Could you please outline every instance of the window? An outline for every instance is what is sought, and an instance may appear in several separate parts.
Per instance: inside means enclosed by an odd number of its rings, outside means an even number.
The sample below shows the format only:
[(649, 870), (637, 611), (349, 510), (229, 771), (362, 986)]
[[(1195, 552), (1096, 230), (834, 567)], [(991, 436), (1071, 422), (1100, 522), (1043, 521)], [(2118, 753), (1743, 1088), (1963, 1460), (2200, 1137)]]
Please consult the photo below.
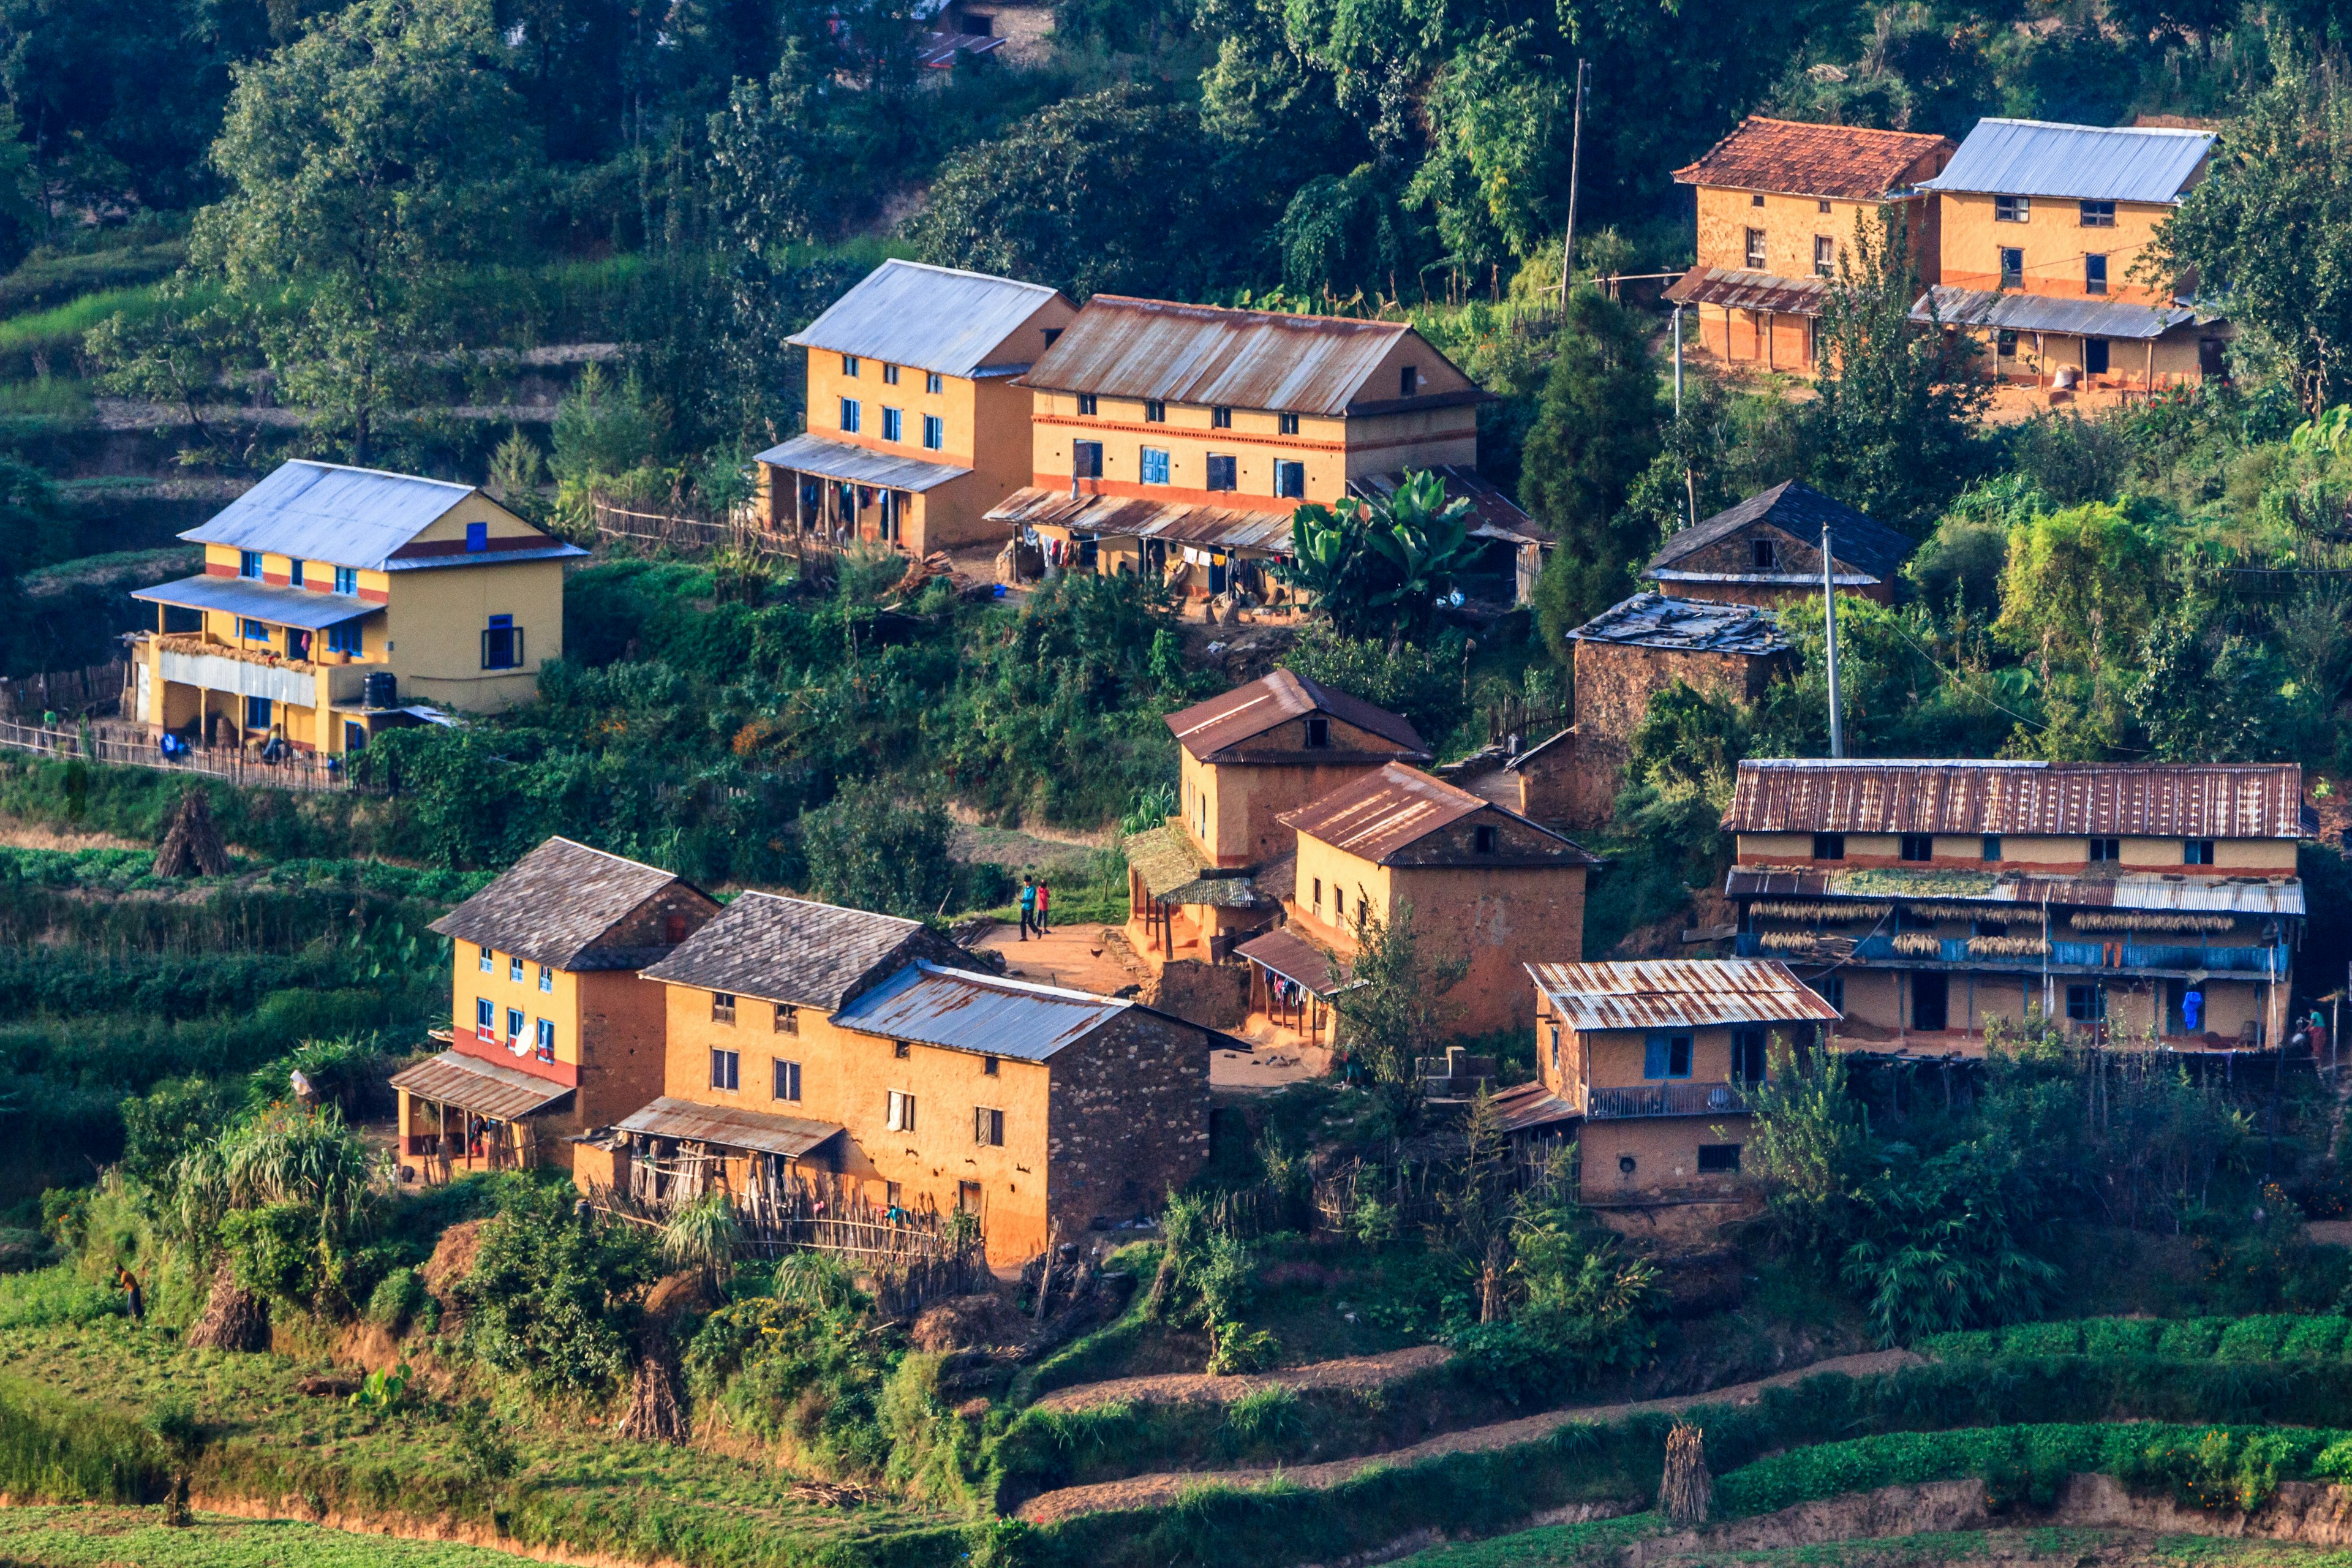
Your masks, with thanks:
[(1218, 405), (1212, 408), (1212, 428), (1231, 428), (1233, 421), (1233, 410), (1228, 406)]
[(257, 619), (240, 618), (240, 638), (249, 641), (268, 642), (271, 640), (271, 633), (268, 625)]
[(737, 1091), (740, 1087), (740, 1052), (729, 1049), (713, 1048), (710, 1053), (710, 1086), (714, 1090)]
[(886, 1206), (892, 1210), (898, 1210), (900, 1205), (901, 1190), (900, 1183), (887, 1181), (884, 1184)]
[(910, 1059), (911, 1052), (910, 1042), (901, 1039), (892, 1041), (894, 1059)]
[(239, 555), (239, 576), (246, 579), (259, 580), (264, 576), (262, 552), (244, 550)]
[(524, 1013), (520, 1009), (508, 1008), (506, 1014), (507, 1038), (511, 1048), (520, 1051), (527, 1020)]
[(794, 1036), (798, 1035), (797, 1008), (793, 1005), (779, 1004), (773, 1007), (773, 1032), (780, 1035)]
[(1322, 885), (1319, 878), (1314, 878), (1312, 881), (1312, 908), (1319, 913), (1322, 904)]
[(887, 1091), (887, 1129), (893, 1131), (912, 1132), (916, 1128), (916, 1100), (913, 1095), (896, 1089)]
[(509, 954), (509, 971), (508, 977), (510, 983), (520, 984), (524, 978), (524, 963), (520, 957)]
[(495, 953), (493, 950), (486, 947), (480, 950), (478, 966), (481, 973), (494, 973)]
[(887, 363), (882, 369), (882, 378), (885, 384), (895, 385), (899, 384), (899, 366)]
[(882, 436), (884, 440), (896, 443), (903, 440), (903, 415), (899, 409), (886, 406), (882, 411)]
[(676, 946), (682, 942), (687, 935), (687, 921), (682, 913), (673, 911), (664, 914), (664, 945)]
[(1404, 397), (1411, 397), (1417, 392), (1420, 379), (1417, 365), (1404, 365), (1400, 370), (1399, 395)]
[(1275, 494), (1279, 498), (1304, 499), (1305, 477), (1304, 462), (1296, 460), (1277, 459), (1274, 464)]
[(2111, 200), (2082, 200), (2079, 205), (2079, 226), (2111, 228), (2115, 226), (2116, 219), (2115, 203)]
[(247, 729), (266, 731), (273, 727), (273, 700), (247, 695), (245, 700), (245, 725)]
[(1835, 249), (1833, 237), (1826, 236), (1815, 236), (1813, 243), (1813, 268), (1817, 276), (1825, 279), (1833, 276), (1835, 261)]
[(2110, 370), (2110, 342), (2105, 338), (2086, 338), (2084, 342), (2084, 371), (2088, 375), (2105, 375)]
[(1737, 1173), (1740, 1168), (1740, 1145), (1735, 1143), (1698, 1144), (1696, 1168), (1699, 1173)]
[(922, 445), (926, 449), (940, 450), (944, 447), (944, 423), (941, 416), (925, 415), (922, 421)]
[(778, 1058), (772, 1064), (772, 1099), (779, 1101), (796, 1102), (802, 1100), (801, 1064)]
[(2066, 991), (2066, 1014), (2069, 1020), (2080, 1022), (2102, 1022), (2106, 1015), (2104, 986), (2093, 984), (2069, 984)]
[(859, 361), (856, 356), (845, 353), (841, 356), (842, 374), (847, 378), (856, 378), (860, 373)]
[(1206, 459), (1206, 488), (1212, 491), (1230, 491), (1237, 489), (1237, 460), (1234, 456), (1210, 454)]
[(1100, 479), (1103, 469), (1103, 447), (1101, 442), (1079, 441), (1073, 444), (1073, 476), (1081, 479)]
[(1310, 749), (1325, 749), (1330, 745), (1329, 721), (1327, 717), (1309, 717), (1306, 721), (1306, 746)]
[(487, 552), (488, 543), (488, 522), (470, 522), (466, 525), (465, 550), (470, 553)]
[(1841, 860), (1844, 858), (1844, 842), (1843, 834), (1814, 834), (1811, 858), (1818, 860)]
[(289, 585), (297, 588), (305, 587), (305, 562), (296, 557), (289, 562)]
[(1911, 862), (1927, 862), (1933, 858), (1933, 840), (1931, 836), (1921, 834), (1906, 834), (1901, 836), (1899, 856), (1902, 860)]
[(553, 1061), (555, 1055), (556, 1026), (553, 1021), (543, 1017), (535, 1021), (536, 1054), (541, 1061)]
[(734, 994), (713, 992), (711, 997), (711, 1020), (715, 1023), (732, 1025), (737, 1021), (737, 998)]
[(938, 395), (943, 392), (943, 376), (939, 373), (929, 371), (926, 374), (925, 391), (928, 395)]
[(1995, 220), (1999, 222), (2024, 224), (2030, 222), (2031, 197), (2023, 195), (1997, 195), (1995, 199)]
[(1751, 569), (1756, 571), (1769, 572), (1778, 569), (1776, 542), (1769, 539), (1757, 538), (1750, 542)]
[(1170, 454), (1166, 449), (1140, 447), (1139, 459), (1139, 478), (1141, 483), (1164, 485), (1170, 483), (1171, 463)]
[(1762, 270), (1767, 267), (1765, 230), (1754, 228), (1745, 230), (1745, 246), (1744, 258), (1746, 268), (1754, 270)]
[(1098, 412), (1098, 401), (1096, 394), (1082, 394), (1077, 396), (1078, 414), (1083, 416), (1096, 416)]
[(1768, 1037), (1766, 1029), (1751, 1027), (1734, 1029), (1730, 1041), (1731, 1077), (1735, 1082), (1752, 1085), (1763, 1082), (1767, 1073)]
[(482, 668), (486, 669), (506, 669), (520, 668), (523, 664), (523, 630), (514, 626), (510, 616), (491, 616), (481, 638)]
[(2086, 254), (2084, 258), (2084, 287), (2086, 294), (2102, 295), (2107, 293), (2107, 257), (2103, 254)]
[(2018, 351), (2018, 332), (2012, 329), (2000, 329), (1996, 335), (1996, 352), (1998, 356), (2003, 358), (2014, 358)]
[(333, 592), (344, 595), (357, 595), (356, 568), (340, 567), (332, 568)]
[(326, 636), (328, 650), (355, 657), (363, 654), (363, 637), (361, 621), (353, 620), (328, 627)]
[(982, 1071), (984, 1076), (994, 1077), (1000, 1076), (1000, 1058), (993, 1055), (983, 1056)]
[(1042, 328), (1043, 345), (1050, 349), (1066, 329), (1060, 328)]
[(2187, 865), (2209, 867), (2214, 865), (2215, 843), (2210, 839), (2189, 839), (2184, 842), (2183, 864)]
[(478, 1039), (486, 1042), (494, 1041), (496, 1037), (496, 1011), (493, 1004), (488, 998), (478, 998), (476, 1030)]
[(2002, 858), (2002, 847), (2001, 836), (1995, 834), (1988, 834), (1981, 837), (1980, 850), (1980, 858), (1987, 862), (2000, 862)]
[(1300, 418), (1297, 413), (1282, 413), (1277, 416), (1278, 433), (1286, 436), (1297, 436), (1300, 430)]
[(1156, 423), (1162, 423), (1166, 421), (1166, 406), (1164, 401), (1156, 399), (1146, 400), (1144, 406), (1144, 416), (1146, 422)]
[(1844, 976), (1841, 974), (1829, 974), (1807, 981), (1808, 985), (1835, 1010), (1843, 1014), (1844, 1007)]
[(1645, 1039), (1644, 1078), (1648, 1079), (1688, 1079), (1691, 1075), (1694, 1036), (1687, 1034), (1652, 1033)]
[(975, 1107), (974, 1136), (976, 1144), (981, 1146), (1002, 1147), (1004, 1142), (1004, 1112), (1001, 1110)]
[(2001, 247), (1999, 252), (2000, 279), (1999, 287), (2004, 289), (2023, 289), (2023, 263), (2021, 247)]
[(1751, 207), (1761, 207), (1766, 205), (1765, 196), (1761, 192), (1751, 193)]
[(541, 963), (538, 969), (538, 989), (543, 993), (551, 993), (554, 990), (553, 984), (554, 972), (551, 966)]
[(1478, 825), (1474, 829), (1474, 852), (1480, 855), (1493, 855), (1496, 853), (1496, 830), (1492, 825)]
[(2112, 863), (2120, 861), (2120, 839), (2116, 837), (2095, 837), (2089, 840), (2089, 859), (2094, 863)]
[(845, 433), (858, 433), (860, 426), (860, 405), (856, 400), (842, 398), (839, 406), (839, 428)]
[(2008, 922), (2000, 921), (1984, 920), (1976, 920), (1971, 922), (1971, 936), (1976, 937), (2004, 937), (2009, 934)]

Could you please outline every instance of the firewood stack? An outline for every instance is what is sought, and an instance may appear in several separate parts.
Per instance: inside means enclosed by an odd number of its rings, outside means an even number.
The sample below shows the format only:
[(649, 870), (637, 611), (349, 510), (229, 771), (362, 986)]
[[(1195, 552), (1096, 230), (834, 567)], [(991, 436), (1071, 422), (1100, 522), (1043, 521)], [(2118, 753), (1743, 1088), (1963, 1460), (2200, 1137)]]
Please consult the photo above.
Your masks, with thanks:
[(1706, 1522), (1712, 1507), (1712, 1481), (1704, 1453), (1703, 1428), (1679, 1420), (1670, 1432), (1665, 1443), (1664, 1473), (1659, 1500), (1660, 1510), (1675, 1524), (1693, 1525)]
[(686, 1414), (677, 1394), (678, 1368), (667, 1330), (658, 1322), (647, 1323), (639, 1339), (639, 1363), (634, 1376), (629, 1410), (618, 1428), (620, 1436), (639, 1440), (680, 1445), (689, 1440)]

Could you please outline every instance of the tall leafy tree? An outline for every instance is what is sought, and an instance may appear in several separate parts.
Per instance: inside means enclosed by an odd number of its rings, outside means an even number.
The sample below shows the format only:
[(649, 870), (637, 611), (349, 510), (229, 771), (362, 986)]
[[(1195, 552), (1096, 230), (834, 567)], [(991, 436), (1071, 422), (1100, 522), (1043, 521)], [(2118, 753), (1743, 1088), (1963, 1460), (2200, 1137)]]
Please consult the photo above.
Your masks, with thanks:
[(412, 400), (423, 355), (449, 346), (436, 299), (452, 270), (473, 258), (499, 255), (517, 226), (524, 174), (534, 158), (520, 102), (494, 68), (501, 47), (488, 0), (361, 0), (255, 64), (241, 67), (213, 160), (229, 193), (199, 216), (192, 257), (265, 314), (264, 349), (289, 399), (317, 410), (356, 462), (367, 462), (386, 415)]

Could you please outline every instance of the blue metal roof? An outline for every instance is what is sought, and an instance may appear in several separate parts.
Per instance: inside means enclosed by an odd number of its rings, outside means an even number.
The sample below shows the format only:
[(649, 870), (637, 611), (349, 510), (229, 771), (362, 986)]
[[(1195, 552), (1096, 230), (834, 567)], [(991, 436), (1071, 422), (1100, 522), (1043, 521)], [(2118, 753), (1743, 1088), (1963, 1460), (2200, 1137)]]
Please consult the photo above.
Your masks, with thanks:
[(973, 469), (908, 456), (898, 456), (805, 433), (756, 455), (758, 462), (827, 479), (919, 493), (971, 473)]
[(971, 1052), (1041, 1062), (1135, 1005), (1126, 1000), (950, 969), (919, 961), (902, 968), (832, 1016), (833, 1025), (860, 1032)]
[(892, 258), (866, 276), (788, 342), (966, 378), (982, 374), (1014, 374), (1027, 365), (995, 363), (996, 351), (1042, 308), (1060, 295), (1052, 288), (1003, 278)]
[(131, 596), (136, 600), (233, 614), (278, 625), (313, 630), (341, 624), (384, 607), (353, 596), (266, 584), (238, 577), (198, 575), (132, 592)]
[(2217, 139), (2209, 132), (2168, 128), (2105, 128), (2010, 119), (1984, 119), (1971, 131), (1941, 174), (1922, 183), (1921, 189), (1979, 194), (2004, 194), (2066, 199), (2173, 203), (2189, 184)]
[(180, 535), (183, 540), (289, 555), (346, 566), (383, 569), (394, 552), (473, 493), (471, 486), (405, 475), (292, 458), (206, 522)]

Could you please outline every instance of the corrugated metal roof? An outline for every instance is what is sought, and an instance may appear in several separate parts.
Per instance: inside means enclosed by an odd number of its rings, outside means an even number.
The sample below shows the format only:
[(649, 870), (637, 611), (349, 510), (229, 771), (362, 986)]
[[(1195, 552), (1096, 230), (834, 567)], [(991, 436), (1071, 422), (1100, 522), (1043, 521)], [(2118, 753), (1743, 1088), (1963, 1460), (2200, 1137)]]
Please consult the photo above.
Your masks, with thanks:
[(1952, 150), (1954, 144), (1945, 136), (1749, 116), (1733, 132), (1691, 164), (1674, 173), (1676, 183), (1790, 195), (1873, 200), (1906, 184), (1906, 175), (1924, 158)]
[(712, 1106), (664, 1095), (614, 1125), (615, 1131), (711, 1144), (726, 1148), (770, 1153), (790, 1159), (802, 1157), (846, 1130), (840, 1125), (727, 1106)]
[(1981, 119), (1938, 176), (1921, 183), (1922, 189), (1981, 194), (2005, 194), (2072, 199), (2165, 203), (2176, 200), (2193, 178), (2217, 139), (2210, 132), (2188, 129), (2108, 128), (2011, 119)]
[(2011, 291), (1969, 290), (1937, 284), (1914, 306), (1910, 319), (1923, 323), (1930, 320), (1929, 300), (1934, 300), (1934, 319), (1943, 325), (2139, 340), (2154, 339), (2197, 319), (2194, 310), (2176, 307), (2159, 308), (2127, 302), (2035, 295)]
[(1774, 960), (1723, 959), (1528, 964), (1526, 969), (1565, 1022), (1577, 1030), (1639, 1029), (1776, 1022), (1836, 1022), (1841, 1015), (1783, 963)]
[(135, 600), (226, 613), (283, 626), (313, 630), (338, 625), (382, 609), (382, 605), (348, 595), (271, 584), (246, 578), (208, 575), (194, 576), (132, 592)]
[(1024, 527), (1052, 527), (1104, 539), (1150, 538), (1223, 551), (1247, 551), (1286, 556), (1291, 550), (1292, 513), (1098, 495), (1072, 496), (1066, 490), (1027, 487), (1013, 492), (985, 514), (986, 520)]
[(1807, 317), (1819, 315), (1827, 291), (1827, 281), (1820, 279), (1787, 279), (1762, 272), (1741, 269), (1695, 267), (1668, 287), (1664, 296), (1669, 302), (1693, 305), (1706, 304)]
[(950, 1049), (1042, 1062), (1137, 1005), (1124, 999), (916, 963), (906, 966), (833, 1016), (835, 1026), (870, 1035), (913, 1041)]
[(1003, 344), (1042, 309), (1060, 296), (1052, 287), (894, 258), (866, 276), (788, 342), (969, 379), (985, 369), (999, 371), (1019, 368), (1003, 363)]
[(1447, 826), (1476, 813), (1489, 812), (1559, 843), (1572, 853), (1557, 864), (1596, 866), (1601, 863), (1566, 837), (1459, 787), (1396, 763), (1389, 763), (1276, 819), (1300, 834), (1377, 863)]
[(575, 1092), (572, 1089), (531, 1074), (450, 1050), (403, 1070), (390, 1079), (391, 1086), (415, 1096), (497, 1121), (510, 1121), (543, 1111)]
[(1749, 761), (1742, 762), (1725, 828), (1735, 833), (1938, 833), (2300, 839), (2312, 834), (2305, 816), (2301, 768), (2294, 764), (2145, 764), (1960, 761)]
[(2005, 873), (1973, 889), (1939, 883), (1906, 887), (1906, 873), (1892, 869), (1834, 872), (1735, 866), (1727, 876), (1726, 898), (1791, 897), (1878, 901), (1909, 896), (2010, 907), (2066, 907), (2236, 914), (2256, 917), (2299, 918), (2306, 913), (2304, 885), (2295, 878), (2193, 878), (2179, 874), (2127, 873), (2107, 879)]
[[(1336, 416), (1346, 415), (1373, 373), (1401, 339), (1417, 335), (1408, 323), (1239, 310), (1098, 294), (1090, 298), (1069, 326), (1024, 377), (1024, 384), (1044, 389), (1152, 400)], [(1430, 362), (1444, 361), (1433, 346), (1423, 344)]]
[(1620, 603), (1566, 635), (1572, 639), (1681, 651), (1769, 656), (1785, 652), (1790, 647), (1771, 614), (1749, 605), (1668, 597), (1646, 591)]
[[(1328, 755), (1330, 762), (1343, 763), (1353, 757), (1391, 757), (1400, 760), (1428, 760), (1427, 748), (1412, 725), (1402, 717), (1286, 668), (1277, 668), (1265, 676), (1168, 716), (1165, 721), (1182, 748), (1201, 760), (1242, 761), (1246, 758), (1221, 755), (1244, 742), (1301, 716), (1318, 712), (1393, 742), (1394, 752), (1353, 752), (1335, 747)], [(1284, 752), (1284, 760), (1297, 760), (1292, 753)]]
[(756, 455), (756, 462), (812, 474), (822, 478), (919, 493), (971, 473), (972, 469), (908, 456), (900, 457), (805, 433)]
[(657, 946), (607, 947), (603, 940), (614, 926), (656, 895), (679, 883), (705, 910), (717, 910), (715, 900), (670, 872), (557, 837), (542, 842), (487, 886), (428, 927), (438, 933), (564, 971), (637, 967), (665, 956), (671, 950)]
[[(1436, 475), (1444, 482), (1446, 498), (1470, 500), (1471, 534), (1475, 537), (1523, 543), (1551, 543), (1554, 535), (1525, 513), (1515, 500), (1474, 468), (1459, 465), (1433, 465), (1421, 470)], [(1347, 480), (1347, 492), (1367, 502), (1384, 500), (1392, 495), (1406, 474), (1402, 471), (1358, 477)]]
[(1575, 1105), (1549, 1089), (1539, 1079), (1501, 1090), (1493, 1095), (1490, 1103), (1498, 1131), (1507, 1135), (1580, 1119), (1581, 1113)]
[(907, 963), (921, 957), (952, 964), (977, 963), (947, 938), (930, 931), (919, 921), (755, 890), (740, 895), (667, 959), (643, 971), (647, 979), (833, 1011)]
[[(1916, 545), (1908, 536), (1799, 481), (1790, 480), (1764, 490), (1672, 535), (1650, 563), (1643, 576), (1664, 578), (1673, 563), (1761, 523), (1819, 549), (1824, 526), (1829, 528), (1832, 559), (1837, 565), (1856, 569), (1851, 578), (1865, 584), (1892, 580)], [(1818, 584), (1818, 574), (1801, 579)], [(1763, 574), (1760, 580), (1779, 581), (1774, 574)], [(1686, 578), (1715, 574), (1683, 574)]]
[(185, 541), (292, 555), (354, 567), (383, 569), (394, 551), (475, 492), (471, 486), (412, 476), (296, 458), (289, 460), (205, 523), (178, 536)]
[(1328, 998), (1349, 981), (1347, 972), (1335, 957), (1285, 927), (1277, 927), (1234, 948), (1234, 955), (1257, 963), (1294, 982), (1318, 997)]

